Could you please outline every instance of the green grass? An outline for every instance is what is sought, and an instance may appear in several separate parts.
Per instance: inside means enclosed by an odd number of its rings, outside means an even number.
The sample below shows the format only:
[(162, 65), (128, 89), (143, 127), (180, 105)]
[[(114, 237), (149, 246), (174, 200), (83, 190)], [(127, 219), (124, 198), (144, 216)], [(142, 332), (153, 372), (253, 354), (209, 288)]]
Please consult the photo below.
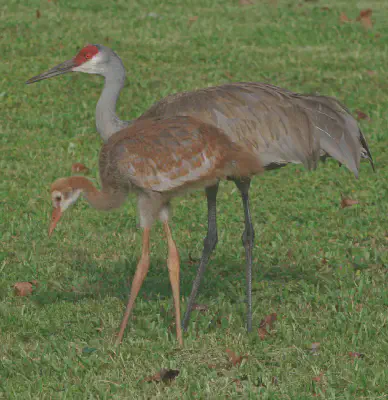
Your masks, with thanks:
[[(250, 398), (273, 399), (309, 399), (315, 397), (331, 399), (387, 399), (388, 387), (388, 288), (387, 284), (388, 258), (388, 152), (387, 114), (388, 104), (388, 8), (385, 0), (260, 1), (242, 8), (236, 0), (159, 1), (33, 0), (26, 2), (7, 0), (1, 5), (1, 62), (0, 66), (1, 136), (0, 371), (0, 398), (21, 399), (142, 398), (181, 399)], [(25, 80), (70, 57), (87, 42), (108, 44), (120, 54), (128, 71), (128, 82), (120, 97), (119, 116), (134, 119), (157, 100), (170, 93), (234, 81), (267, 81), (299, 92), (317, 92), (338, 97), (353, 111), (360, 109), (372, 118), (361, 122), (376, 162), (375, 175), (367, 163), (363, 164), (359, 180), (330, 160), (313, 173), (295, 165), (256, 177), (251, 191), (256, 240), (254, 252), (254, 331), (247, 336), (244, 326), (244, 253), (240, 239), (243, 228), (243, 215), (239, 195), (232, 183), (223, 183), (219, 195), (219, 244), (209, 266), (198, 303), (209, 305), (208, 313), (194, 312), (183, 350), (177, 349), (173, 325), (172, 302), (166, 266), (166, 245), (160, 224), (153, 231), (151, 268), (135, 308), (134, 316), (119, 352), (112, 346), (128, 293), (127, 279), (133, 276), (140, 251), (141, 240), (133, 197), (121, 210), (107, 214), (97, 212), (81, 201), (66, 215), (52, 238), (47, 237), (50, 208), (49, 186), (56, 178), (69, 175), (72, 162), (83, 162), (98, 176), (97, 158), (101, 142), (94, 127), (94, 109), (102, 87), (102, 77), (72, 74), (29, 86), (24, 85)], [(176, 200), (172, 228), (182, 257), (181, 291), (186, 303), (196, 269), (188, 257), (199, 258), (206, 229), (206, 200), (200, 191)], [(344, 11), (354, 22), (361, 8), (373, 7), (374, 29), (366, 32), (358, 22), (339, 24), (339, 14)], [(179, 369), (180, 375), (170, 384), (141, 382), (162, 368)], [(273, 311), (279, 316), (271, 335), (261, 341), (256, 330), (262, 318)], [(39, 280), (39, 287), (31, 297), (14, 297), (12, 286), (15, 282)], [(239, 367), (228, 363), (226, 348), (249, 356)], [(357, 206), (340, 210), (341, 193), (360, 202)], [(310, 352), (313, 342), (320, 342), (319, 353)], [(353, 359), (347, 353), (362, 352), (366, 357)], [(187, 20), (195, 15), (199, 18), (189, 26)], [(323, 373), (320, 383), (312, 380)]]

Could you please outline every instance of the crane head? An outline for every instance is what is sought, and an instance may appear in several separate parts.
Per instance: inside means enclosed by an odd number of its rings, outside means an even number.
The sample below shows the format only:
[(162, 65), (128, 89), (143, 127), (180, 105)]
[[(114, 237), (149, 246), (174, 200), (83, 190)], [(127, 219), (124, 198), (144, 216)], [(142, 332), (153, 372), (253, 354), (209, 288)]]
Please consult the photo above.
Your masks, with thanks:
[(64, 211), (76, 202), (83, 190), (75, 185), (72, 185), (72, 178), (60, 178), (53, 183), (51, 187), (51, 196), (53, 207), (52, 216), (50, 225), (49, 230), (49, 237), (52, 234)]
[(92, 74), (104, 74), (104, 67), (109, 61), (109, 52), (105, 51), (104, 46), (98, 45), (87, 45), (78, 52), (73, 58), (55, 66), (49, 70), (43, 73), (33, 77), (25, 82), (29, 84), (70, 72), (82, 72)]

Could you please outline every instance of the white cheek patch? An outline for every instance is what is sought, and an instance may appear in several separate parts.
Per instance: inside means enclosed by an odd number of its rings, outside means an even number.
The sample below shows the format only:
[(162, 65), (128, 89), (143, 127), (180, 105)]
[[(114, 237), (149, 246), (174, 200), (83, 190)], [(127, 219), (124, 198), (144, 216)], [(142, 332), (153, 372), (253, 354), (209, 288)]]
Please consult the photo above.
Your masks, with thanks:
[(94, 73), (96, 74), (101, 73), (99, 66), (102, 62), (101, 55), (98, 53), (90, 59), (79, 66), (72, 69), (75, 72)]
[(56, 199), (60, 197), (62, 200), (62, 196), (63, 197), (61, 192), (55, 190), (55, 191), (52, 192), (52, 203), (54, 208), (56, 208), (60, 205), (61, 201), (59, 201)]
[[(61, 192), (57, 191), (53, 191), (52, 194), (52, 199), (53, 205), (55, 208), (60, 207), (62, 212), (64, 211), (70, 206), (76, 202), (83, 190), (79, 189), (78, 190), (74, 190), (68, 198), (65, 198), (63, 194)], [(60, 201), (56, 200), (56, 197), (61, 197)]]

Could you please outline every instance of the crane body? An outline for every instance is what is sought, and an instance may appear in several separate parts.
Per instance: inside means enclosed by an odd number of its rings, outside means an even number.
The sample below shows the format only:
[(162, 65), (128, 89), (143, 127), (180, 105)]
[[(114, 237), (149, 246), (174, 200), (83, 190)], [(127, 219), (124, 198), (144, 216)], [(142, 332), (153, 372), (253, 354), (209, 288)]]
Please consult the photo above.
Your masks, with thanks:
[(127, 306), (117, 339), (117, 344), (121, 341), (138, 293), (148, 271), (150, 262), (149, 249), (149, 238), (152, 225), (157, 218), (162, 221), (167, 237), (169, 251), (167, 260), (174, 301), (176, 321), (176, 331), (178, 342), (183, 345), (180, 316), (179, 277), (180, 272), (179, 255), (168, 224), (171, 199), (189, 190), (212, 187), (220, 180), (229, 177), (249, 177), (261, 172), (263, 168), (256, 156), (230, 140), (220, 129), (189, 117), (179, 116), (162, 120), (152, 119), (137, 121), (132, 125), (112, 135), (103, 146), (100, 153), (99, 168), (102, 190), (97, 190), (93, 183), (84, 177), (76, 176), (56, 180), (51, 187), (51, 193), (54, 210), (48, 234), (52, 233), (63, 212), (83, 194), (88, 202), (96, 209), (107, 210), (120, 207), (124, 202), (129, 192), (133, 191), (137, 194), (141, 228), (143, 229), (143, 245), (142, 254), (131, 287), (131, 291)]
[[(169, 95), (152, 106), (135, 121), (157, 118), (167, 118), (177, 116), (189, 116), (223, 130), (230, 140), (256, 156), (265, 170), (279, 168), (291, 163), (303, 164), (307, 169), (315, 169), (320, 158), (332, 157), (347, 167), (358, 178), (361, 157), (368, 159), (373, 166), (373, 161), (365, 138), (356, 121), (347, 108), (337, 100), (331, 97), (299, 94), (276, 86), (257, 82), (239, 82)], [(116, 114), (116, 103), (125, 80), (125, 69), (119, 56), (111, 49), (101, 45), (87, 45), (75, 57), (27, 81), (31, 83), (69, 72), (80, 72), (103, 75), (105, 79), (104, 87), (96, 108), (96, 125), (102, 139), (106, 141), (116, 132), (134, 123), (134, 121), (121, 121)], [(218, 241), (216, 218), (216, 202), (218, 187), (218, 182), (206, 189), (208, 208), (208, 230), (197, 275), (190, 296), (187, 310), (183, 322), (184, 328), (187, 328), (191, 310), (210, 256)], [(247, 320), (248, 331), (252, 328), (251, 280), (252, 272), (252, 251), (254, 239), (254, 233), (249, 206), (249, 194), (250, 178), (232, 178), (241, 194), (244, 209), (245, 227), (242, 239), (246, 254)]]

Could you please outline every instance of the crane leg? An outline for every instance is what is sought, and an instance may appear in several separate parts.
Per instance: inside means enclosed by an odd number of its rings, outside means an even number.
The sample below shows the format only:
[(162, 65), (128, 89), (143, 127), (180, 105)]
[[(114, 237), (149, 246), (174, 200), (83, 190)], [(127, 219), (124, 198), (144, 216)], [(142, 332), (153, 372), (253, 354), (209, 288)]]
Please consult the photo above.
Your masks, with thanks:
[(199, 266), (196, 277), (193, 283), (192, 290), (190, 295), (186, 312), (184, 316), (182, 325), (185, 332), (187, 329), (191, 313), (201, 282), (203, 276), (212, 251), (214, 250), (217, 244), (218, 240), (216, 218), (216, 201), (219, 183), (216, 184), (216, 185), (206, 188), (206, 192), (208, 209), (208, 229), (206, 238), (204, 240), (204, 246)]
[(244, 209), (245, 225), (245, 229), (242, 238), (243, 245), (245, 249), (246, 261), (246, 290), (247, 312), (247, 330), (249, 333), (252, 329), (252, 254), (254, 239), (254, 230), (252, 222), (251, 217), (249, 202), (249, 197), (250, 179), (245, 178), (245, 179), (234, 180), (235, 183), (241, 194)]
[(121, 343), (128, 320), (133, 308), (135, 301), (149, 268), (150, 263), (149, 248), (150, 228), (144, 228), (143, 233), (142, 254), (135, 273), (131, 287), (131, 291), (125, 313), (121, 323), (118, 335), (117, 334), (116, 345), (118, 345)]
[(170, 281), (172, 289), (175, 310), (176, 326), (176, 334), (179, 345), (182, 346), (183, 342), (181, 325), (180, 310), (180, 284), (179, 280), (180, 276), (180, 264), (178, 251), (175, 243), (172, 237), (171, 231), (168, 222), (164, 222), (164, 227), (168, 242), (168, 266)]

